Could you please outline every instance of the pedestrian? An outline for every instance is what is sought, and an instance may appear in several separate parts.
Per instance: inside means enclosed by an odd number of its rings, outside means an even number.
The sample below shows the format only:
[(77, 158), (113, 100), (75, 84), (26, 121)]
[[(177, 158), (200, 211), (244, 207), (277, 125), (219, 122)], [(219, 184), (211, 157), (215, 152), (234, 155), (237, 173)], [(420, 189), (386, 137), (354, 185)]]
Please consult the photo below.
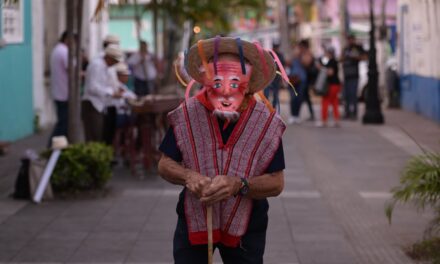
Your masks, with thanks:
[(119, 128), (124, 126), (131, 122), (130, 108), (126, 100), (129, 99), (133, 100), (136, 99), (136, 95), (132, 91), (128, 89), (127, 84), (129, 79), (130, 73), (128, 66), (125, 63), (121, 62), (114, 67), (116, 71), (118, 79), (118, 85), (117, 89), (123, 91), (121, 98), (114, 99), (113, 105), (116, 107), (117, 118), (116, 119), (116, 127)]
[(174, 260), (176, 264), (189, 263), (194, 264), (207, 263), (208, 235), (205, 215), (208, 205), (212, 210), (212, 229), (214, 248), (219, 249), (223, 263), (263, 263), (263, 258), (268, 217), (268, 204), (267, 197), (279, 195), (283, 188), (284, 182), (283, 170), (285, 166), (281, 137), (285, 127), (279, 115), (275, 111), (270, 112), (266, 105), (254, 99), (253, 94), (264, 89), (274, 78), (276, 69), (271, 55), (256, 44), (238, 39), (225, 37), (217, 37), (212, 39), (201, 40), (189, 50), (187, 70), (190, 76), (204, 86), (201, 93), (184, 101), (178, 108), (168, 114), (168, 118), (171, 125), (160, 147), (163, 154), (159, 163), (159, 172), (162, 177), (171, 183), (184, 186), (177, 207), (178, 221), (174, 235), (173, 250)]
[(345, 110), (344, 119), (357, 120), (358, 106), (358, 96), (357, 98), (359, 79), (359, 61), (366, 59), (366, 53), (362, 46), (358, 44), (354, 35), (350, 34), (347, 38), (347, 46), (343, 50), (341, 58), (343, 65), (344, 87)]
[(327, 92), (322, 99), (322, 122), (318, 122), (316, 126), (327, 126), (328, 114), (328, 109), (329, 105), (333, 107), (334, 124), (337, 128), (339, 125), (339, 101), (338, 96), (341, 89), (341, 84), (339, 79), (338, 70), (338, 63), (335, 58), (335, 52), (333, 47), (326, 47), (324, 56), (320, 60), (320, 67), (326, 67), (327, 79), (326, 83), (328, 87)]
[[(282, 79), (280, 75), (276, 75), (274, 79), (269, 85), (269, 86), (264, 89), (264, 94), (268, 100), (271, 93), (272, 95), (272, 103), (273, 107), (279, 111), (279, 91), (282, 83)], [(273, 46), (273, 50), (279, 59), (282, 66), (285, 67), (285, 60), (284, 56), (280, 50), (280, 44), (278, 43), (274, 43)], [(277, 67), (277, 71), (279, 71), (278, 66)]]
[[(103, 57), (105, 54), (105, 49), (109, 46), (113, 45), (118, 47), (119, 49), (120, 47), (120, 39), (117, 35), (109, 34), (107, 34), (102, 43), (103, 50), (102, 48), (102, 50), (98, 56)], [(109, 68), (111, 79), (112, 81), (114, 86), (118, 86), (120, 84), (119, 83), (115, 67), (111, 67)]]
[(62, 33), (62, 34), (58, 42), (51, 52), (50, 61), (50, 81), (52, 96), (55, 103), (57, 119), (54, 129), (48, 141), (48, 145), (50, 148), (52, 136), (66, 136), (67, 138), (68, 132), (68, 65), (68, 52), (69, 54), (68, 45), (69, 39), (68, 32), (66, 31)]
[(318, 73), (317, 68), (315, 62), (316, 61), (310, 48), (309, 40), (305, 39), (299, 42), (299, 48), (302, 50), (300, 51), (301, 57), (301, 62), (306, 72), (307, 82), (305, 85), (304, 89), (303, 97), (303, 101), (306, 102), (308, 107), (310, 116), (308, 120), (313, 121), (315, 120), (315, 116), (312, 102), (310, 96), (310, 88), (314, 83), (316, 79)]
[(104, 55), (104, 50), (110, 45), (114, 45), (119, 46), (120, 44), (120, 40), (118, 36), (116, 35), (108, 34), (104, 39), (102, 44), (103, 46), (103, 51), (101, 55)]
[(299, 46), (301, 45), (296, 45), (294, 48), (294, 57), (292, 62), (290, 66), (289, 77), (290, 81), (296, 89), (297, 94), (294, 93), (293, 89), (289, 89), (290, 97), (290, 112), (291, 114), (288, 119), (288, 124), (292, 124), (296, 123), (297, 124), (301, 123), (300, 112), (302, 103), (304, 99), (304, 93), (306, 92), (307, 82), (307, 74), (305, 69), (301, 61), (302, 52), (305, 50)]
[(105, 55), (102, 57), (97, 57), (88, 65), (86, 73), (84, 92), (82, 99), (82, 119), (84, 124), (85, 136), (86, 141), (104, 141), (104, 138), (109, 138), (109, 135), (104, 136), (104, 132), (108, 133), (112, 133), (112, 131), (104, 131), (104, 116), (107, 111), (107, 107), (112, 98), (121, 98), (123, 92), (115, 87), (110, 73), (109, 68), (123, 60), (123, 53), (117, 46), (111, 45), (105, 49)]
[(139, 51), (131, 55), (127, 62), (132, 69), (134, 77), (135, 94), (139, 96), (143, 96), (155, 92), (155, 83), (157, 75), (156, 60), (154, 57), (154, 55), (149, 52), (147, 42), (143, 41), (140, 41), (139, 46)]

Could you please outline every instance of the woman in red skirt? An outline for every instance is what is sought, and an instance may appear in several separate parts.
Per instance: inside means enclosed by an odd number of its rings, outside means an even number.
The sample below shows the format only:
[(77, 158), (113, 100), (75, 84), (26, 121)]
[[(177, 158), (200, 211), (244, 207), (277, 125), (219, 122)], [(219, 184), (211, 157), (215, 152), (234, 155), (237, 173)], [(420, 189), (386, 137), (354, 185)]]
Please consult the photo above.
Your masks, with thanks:
[(341, 83), (339, 79), (338, 72), (338, 63), (335, 58), (334, 50), (331, 46), (325, 49), (325, 55), (320, 59), (320, 63), (323, 67), (327, 68), (327, 80), (328, 90), (327, 94), (323, 96), (322, 101), (322, 123), (318, 126), (327, 126), (328, 114), (328, 110), (330, 104), (333, 108), (334, 122), (335, 126), (339, 126), (339, 118), (340, 120), (339, 111), (339, 104), (338, 95), (341, 89)]

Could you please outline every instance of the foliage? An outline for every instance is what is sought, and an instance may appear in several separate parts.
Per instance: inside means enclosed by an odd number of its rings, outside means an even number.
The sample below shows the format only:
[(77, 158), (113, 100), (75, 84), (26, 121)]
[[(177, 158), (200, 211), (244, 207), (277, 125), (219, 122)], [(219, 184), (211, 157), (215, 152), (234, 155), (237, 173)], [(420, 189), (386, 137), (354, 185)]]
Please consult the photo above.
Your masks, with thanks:
[(423, 261), (429, 261), (434, 264), (440, 264), (440, 238), (437, 237), (414, 244), (407, 252), (410, 257), (416, 260)]
[[(51, 178), (51, 183), (54, 190), (60, 193), (74, 193), (80, 191), (94, 190), (103, 188), (106, 183), (111, 177), (111, 167), (110, 165), (113, 155), (111, 147), (101, 143), (90, 143), (74, 144), (63, 150), (58, 161)], [(42, 154), (47, 157), (50, 155), (50, 151)]]
[[(220, 33), (224, 33), (229, 31), (231, 26), (230, 22), (232, 16), (243, 12), (251, 10), (256, 12), (257, 19), (261, 18), (266, 9), (266, 4), (265, 0), (225, 0), (221, 1), (201, 0), (157, 0), (155, 1), (151, 1), (147, 4), (142, 4), (143, 8), (143, 11), (155, 9), (164, 13), (167, 18), (172, 19), (177, 26), (182, 26), (185, 21), (190, 21), (194, 25), (198, 24), (202, 25), (206, 23), (212, 24), (213, 35)], [(103, 10), (105, 10), (105, 0), (99, 0), (95, 9), (94, 15), (94, 19), (99, 21)], [(119, 0), (115, 3), (119, 5), (125, 5), (130, 4), (139, 5), (137, 1)]]
[(182, 25), (186, 21), (191, 21), (193, 25), (199, 25), (201, 26), (210, 24), (213, 35), (230, 31), (231, 27), (232, 16), (248, 10), (255, 10), (259, 19), (266, 10), (266, 5), (264, 0), (225, 0), (221, 1), (201, 0), (163, 0), (157, 2), (155, 7), (154, 5), (154, 0), (145, 6), (144, 10), (152, 10), (154, 7), (165, 13), (167, 18), (168, 17), (174, 21), (176, 25)]
[(440, 153), (435, 153), (425, 152), (425, 154), (414, 157), (409, 161), (402, 174), (400, 182), (400, 186), (392, 189), (393, 195), (393, 199), (386, 207), (385, 212), (390, 222), (392, 217), (393, 210), (396, 204), (400, 202), (403, 203), (413, 202), (418, 209), (425, 209), (426, 206), (433, 208), (436, 213), (436, 217), (431, 223), (427, 230), (428, 235), (440, 231)]

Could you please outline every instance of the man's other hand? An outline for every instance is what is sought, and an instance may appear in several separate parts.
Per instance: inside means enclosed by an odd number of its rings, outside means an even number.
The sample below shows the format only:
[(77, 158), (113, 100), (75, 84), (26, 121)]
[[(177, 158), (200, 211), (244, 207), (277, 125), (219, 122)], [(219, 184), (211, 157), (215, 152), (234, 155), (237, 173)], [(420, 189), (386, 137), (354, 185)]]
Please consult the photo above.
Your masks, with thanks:
[(212, 179), (211, 183), (204, 191), (200, 201), (207, 204), (207, 205), (211, 205), (215, 203), (228, 198), (238, 193), (241, 185), (241, 180), (237, 177), (232, 177), (224, 175), (218, 175)]
[(201, 175), (201, 174), (194, 171), (190, 171), (187, 175), (185, 183), (185, 185), (197, 198), (201, 198), (203, 190), (211, 183), (211, 178)]

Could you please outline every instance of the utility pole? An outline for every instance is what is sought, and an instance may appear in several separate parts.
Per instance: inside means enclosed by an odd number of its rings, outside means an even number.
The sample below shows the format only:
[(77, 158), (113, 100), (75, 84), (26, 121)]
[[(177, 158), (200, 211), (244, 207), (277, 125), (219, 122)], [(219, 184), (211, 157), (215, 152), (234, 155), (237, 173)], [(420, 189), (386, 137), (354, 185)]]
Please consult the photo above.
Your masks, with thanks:
[(68, 138), (71, 143), (76, 143), (80, 141), (80, 131), (81, 127), (80, 118), (80, 92), (81, 78), (80, 74), (82, 65), (81, 60), (81, 42), (82, 24), (83, 4), (83, 0), (70, 0), (66, 2), (66, 7), (67, 27), (69, 39), (68, 48), (69, 52), (68, 69), (69, 92), (68, 103)]
[(345, 47), (346, 43), (346, 41), (347, 35), (351, 32), (348, 32), (349, 30), (347, 23), (348, 18), (348, 14), (347, 9), (348, 11), (347, 4), (347, 0), (340, 0), (340, 42), (339, 42), (341, 47)]
[(373, 0), (370, 0), (370, 22), (371, 26), (370, 33), (370, 47), (368, 55), (369, 62), (368, 67), (368, 80), (366, 96), (365, 103), (366, 101), (366, 111), (363, 117), (363, 124), (384, 124), (384, 118), (381, 111), (381, 106), (378, 95), (378, 74), (376, 57), (375, 36), (375, 25), (373, 5)]
[(277, 2), (279, 30), (280, 34), (280, 49), (282, 53), (287, 55), (289, 51), (289, 34), (288, 30), (287, 11), (286, 0), (278, 0)]

